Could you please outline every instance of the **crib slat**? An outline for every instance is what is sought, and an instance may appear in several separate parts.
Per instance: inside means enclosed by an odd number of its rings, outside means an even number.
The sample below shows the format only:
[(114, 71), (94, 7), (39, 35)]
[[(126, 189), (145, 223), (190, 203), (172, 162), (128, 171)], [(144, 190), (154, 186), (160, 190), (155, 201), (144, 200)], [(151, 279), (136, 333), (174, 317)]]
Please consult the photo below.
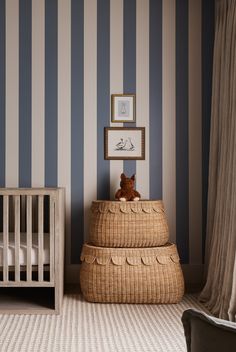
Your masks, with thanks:
[(27, 214), (27, 281), (31, 281), (32, 279), (32, 262), (31, 258), (32, 246), (32, 196), (27, 195), (27, 210), (26, 208)]
[(14, 199), (14, 209), (15, 227), (15, 281), (18, 282), (20, 281), (20, 264), (19, 260), (20, 248), (20, 196), (15, 196)]
[(26, 232), (26, 197), (25, 195), (21, 195), (21, 203), (20, 218), (21, 230), (22, 232)]
[(54, 242), (55, 230), (54, 226), (55, 208), (55, 204), (54, 200), (51, 195), (50, 198), (50, 282), (54, 282)]
[(44, 229), (44, 223), (43, 225), (44, 217), (44, 205), (43, 200), (44, 202), (44, 196), (39, 195), (38, 198), (38, 279), (41, 283), (43, 280), (43, 263), (44, 243), (44, 237), (43, 239), (44, 233), (43, 235)]
[(9, 236), (9, 197), (5, 195), (4, 194), (3, 201), (3, 281), (7, 282), (9, 278), (8, 277), (8, 256)]

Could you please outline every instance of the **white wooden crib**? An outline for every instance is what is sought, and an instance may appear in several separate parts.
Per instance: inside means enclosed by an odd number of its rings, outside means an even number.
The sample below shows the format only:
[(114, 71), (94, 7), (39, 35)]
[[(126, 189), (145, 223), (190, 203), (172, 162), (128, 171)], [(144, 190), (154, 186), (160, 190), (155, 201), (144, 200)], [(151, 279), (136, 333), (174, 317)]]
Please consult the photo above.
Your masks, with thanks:
[(15, 188), (17, 189), (0, 188), (0, 314), (6, 313), (31, 314), (41, 313), (50, 314), (59, 314), (62, 302), (63, 295), (64, 277), (64, 188), (43, 188), (39, 189), (33, 188), (27, 189)]

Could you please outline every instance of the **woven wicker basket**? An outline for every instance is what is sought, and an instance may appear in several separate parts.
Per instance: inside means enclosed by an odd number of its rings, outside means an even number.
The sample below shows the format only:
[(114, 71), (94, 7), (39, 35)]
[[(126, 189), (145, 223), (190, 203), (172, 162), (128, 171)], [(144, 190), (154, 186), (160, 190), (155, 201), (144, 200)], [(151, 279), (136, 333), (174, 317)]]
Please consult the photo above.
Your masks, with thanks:
[(152, 247), (164, 245), (168, 241), (169, 233), (167, 222), (162, 201), (149, 201), (129, 202), (107, 201), (93, 201), (91, 208), (91, 216), (89, 242), (95, 246), (114, 247)]
[(184, 292), (184, 284), (183, 277), (176, 246), (172, 244), (168, 244), (162, 247), (126, 249), (121, 249), (96, 247), (85, 244), (82, 251), (81, 258), (82, 264), (80, 274), (80, 280), (82, 292), (86, 300), (91, 302), (116, 303), (176, 303), (181, 300)]

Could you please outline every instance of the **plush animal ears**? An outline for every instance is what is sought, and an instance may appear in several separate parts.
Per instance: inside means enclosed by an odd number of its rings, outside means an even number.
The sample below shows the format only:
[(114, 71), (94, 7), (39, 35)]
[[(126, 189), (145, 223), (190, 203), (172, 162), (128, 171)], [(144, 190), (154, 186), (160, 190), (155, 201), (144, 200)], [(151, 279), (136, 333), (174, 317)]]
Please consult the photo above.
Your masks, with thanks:
[(123, 180), (127, 178), (126, 177), (124, 173), (122, 173), (120, 177), (122, 181)]
[[(121, 180), (125, 180), (126, 178), (126, 176), (123, 172), (121, 175)], [(131, 180), (135, 181), (135, 174), (133, 174), (131, 178)]]

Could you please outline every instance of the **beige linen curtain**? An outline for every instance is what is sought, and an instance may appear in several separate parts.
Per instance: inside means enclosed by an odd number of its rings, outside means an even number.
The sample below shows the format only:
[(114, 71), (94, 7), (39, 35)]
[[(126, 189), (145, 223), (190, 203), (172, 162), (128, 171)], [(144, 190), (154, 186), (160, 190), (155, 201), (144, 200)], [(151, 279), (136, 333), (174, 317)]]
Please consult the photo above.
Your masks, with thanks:
[(206, 284), (200, 296), (200, 300), (204, 302), (211, 312), (215, 315), (221, 318), (236, 321), (236, 0), (216, 0), (216, 13), (215, 34), (214, 55), (212, 105), (210, 151), (209, 179), (208, 202), (208, 218), (207, 231), (206, 254), (207, 277)]

